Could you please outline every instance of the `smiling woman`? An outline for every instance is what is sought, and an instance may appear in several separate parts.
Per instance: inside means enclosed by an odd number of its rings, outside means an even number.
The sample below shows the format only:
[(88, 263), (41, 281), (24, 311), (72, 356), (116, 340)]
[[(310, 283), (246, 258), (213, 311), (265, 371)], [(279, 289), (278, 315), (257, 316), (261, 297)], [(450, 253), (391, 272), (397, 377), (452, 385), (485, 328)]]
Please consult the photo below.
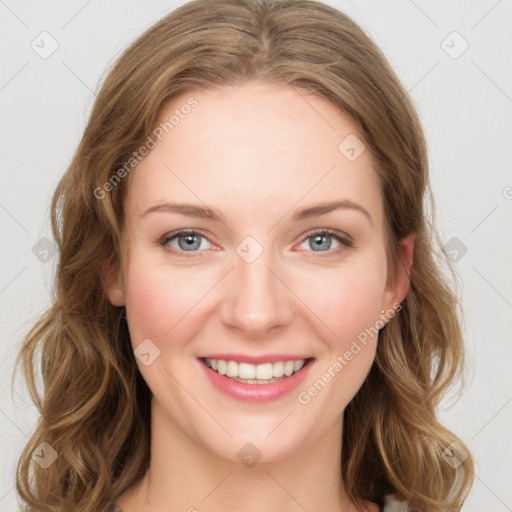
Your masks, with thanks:
[[(455, 296), (440, 268), (436, 233), (424, 211), (429, 188), (425, 141), (414, 107), (381, 52), (356, 24), (334, 8), (310, 0), (195, 0), (166, 16), (127, 49), (107, 78), (99, 94), (80, 145), (52, 200), (52, 223), (60, 254), (53, 305), (28, 335), (19, 354), (28, 384), (42, 418), (18, 464), (17, 489), (28, 511), (140, 512), (183, 511), (410, 511), (435, 512), (459, 510), (472, 484), (473, 461), (462, 441), (437, 422), (436, 403), (463, 370), (464, 355)], [(36, 354), (40, 353), (44, 391), (40, 397), (35, 384)], [(142, 155), (128, 172), (118, 173), (136, 155)], [(36, 450), (46, 463), (34, 464)], [(180, 113), (170, 130), (162, 129)]]

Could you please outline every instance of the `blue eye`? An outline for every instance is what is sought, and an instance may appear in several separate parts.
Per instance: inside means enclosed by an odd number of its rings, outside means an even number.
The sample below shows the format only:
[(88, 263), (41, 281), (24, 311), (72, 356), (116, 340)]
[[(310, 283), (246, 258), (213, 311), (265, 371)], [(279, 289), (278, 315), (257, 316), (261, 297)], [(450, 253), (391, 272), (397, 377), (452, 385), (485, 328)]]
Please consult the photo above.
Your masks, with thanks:
[[(314, 252), (321, 252), (336, 253), (346, 248), (354, 246), (351, 238), (330, 230), (324, 229), (319, 229), (308, 234), (301, 244), (307, 243), (310, 249)], [(339, 245), (333, 248), (333, 240)]]
[[(207, 245), (213, 246), (207, 237), (198, 231), (189, 229), (184, 229), (164, 235), (158, 242), (165, 250), (179, 257), (186, 257), (201, 256), (205, 249), (212, 248)], [(326, 229), (317, 229), (310, 233), (302, 240), (301, 245), (305, 244), (309, 245), (305, 249), (320, 256), (326, 256), (337, 254), (354, 245), (352, 238), (339, 232)], [(333, 248), (333, 240), (337, 245)]]
[[(182, 253), (190, 252), (191, 253), (208, 248), (209, 247), (204, 247), (202, 242), (208, 239), (202, 234), (192, 230), (180, 230), (180, 231), (166, 235), (159, 241), (160, 245), (170, 252), (179, 256), (187, 257), (187, 255)], [(176, 241), (178, 246), (177, 247), (171, 243)]]

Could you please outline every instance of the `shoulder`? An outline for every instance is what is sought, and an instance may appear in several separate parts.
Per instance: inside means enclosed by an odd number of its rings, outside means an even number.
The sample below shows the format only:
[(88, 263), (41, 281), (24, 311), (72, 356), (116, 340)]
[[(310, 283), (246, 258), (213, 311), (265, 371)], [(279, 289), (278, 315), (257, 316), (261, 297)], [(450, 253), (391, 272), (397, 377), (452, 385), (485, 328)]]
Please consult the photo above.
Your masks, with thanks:
[(392, 494), (385, 496), (383, 512), (408, 512), (408, 509), (404, 502), (398, 500), (396, 496)]

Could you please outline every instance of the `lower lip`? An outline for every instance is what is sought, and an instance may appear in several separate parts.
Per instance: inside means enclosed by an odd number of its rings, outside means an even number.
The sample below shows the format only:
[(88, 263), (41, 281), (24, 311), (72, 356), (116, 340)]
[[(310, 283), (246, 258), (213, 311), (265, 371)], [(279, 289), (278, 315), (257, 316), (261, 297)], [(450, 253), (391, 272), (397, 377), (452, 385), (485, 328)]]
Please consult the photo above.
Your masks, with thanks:
[(245, 384), (219, 374), (208, 367), (200, 360), (198, 360), (206, 375), (210, 381), (218, 390), (234, 399), (245, 402), (254, 402), (261, 403), (274, 401), (289, 393), (303, 382), (308, 373), (313, 361), (309, 361), (301, 370), (296, 373), (277, 382), (266, 384)]

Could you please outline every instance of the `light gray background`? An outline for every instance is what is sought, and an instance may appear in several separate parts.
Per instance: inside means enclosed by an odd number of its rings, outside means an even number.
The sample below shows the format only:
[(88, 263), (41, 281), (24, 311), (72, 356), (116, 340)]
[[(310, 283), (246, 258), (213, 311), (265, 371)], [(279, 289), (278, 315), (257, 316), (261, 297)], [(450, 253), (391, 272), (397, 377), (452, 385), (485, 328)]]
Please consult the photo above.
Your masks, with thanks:
[[(511, 361), (512, 261), (511, 221), (512, 199), (511, 145), (512, 137), (512, 2), (508, 0), (473, 1), (367, 0), (359, 2), (328, 1), (354, 18), (379, 44), (409, 91), (419, 111), (427, 135), (438, 221), (444, 243), (455, 237), (469, 249), (456, 264), (462, 283), (461, 295), (465, 316), (465, 332), (471, 364), (470, 383), (462, 399), (449, 409), (443, 403), (441, 419), (468, 444), (477, 460), (475, 486), (463, 510), (469, 512), (503, 512), (512, 510), (512, 450), (510, 440), (512, 409)], [(0, 294), (1, 309), (0, 408), (1, 459), (0, 464), (0, 511), (18, 511), (14, 487), (14, 464), (36, 421), (36, 411), (23, 388), (17, 387), (14, 402), (11, 398), (10, 383), (14, 358), (23, 335), (49, 303), (49, 289), (57, 258), (42, 262), (32, 251), (35, 244), (50, 233), (48, 218), (49, 199), (79, 140), (97, 88), (108, 68), (125, 46), (158, 19), (182, 2), (137, 0), (102, 2), (98, 0), (29, 2), (18, 0), (0, 0), (0, 55), (1, 157), (0, 222), (1, 227)], [(30, 45), (38, 45), (40, 52), (50, 50), (51, 39), (39, 35), (45, 30), (59, 43), (55, 52), (44, 60)], [(459, 55), (467, 41), (469, 48)]]

